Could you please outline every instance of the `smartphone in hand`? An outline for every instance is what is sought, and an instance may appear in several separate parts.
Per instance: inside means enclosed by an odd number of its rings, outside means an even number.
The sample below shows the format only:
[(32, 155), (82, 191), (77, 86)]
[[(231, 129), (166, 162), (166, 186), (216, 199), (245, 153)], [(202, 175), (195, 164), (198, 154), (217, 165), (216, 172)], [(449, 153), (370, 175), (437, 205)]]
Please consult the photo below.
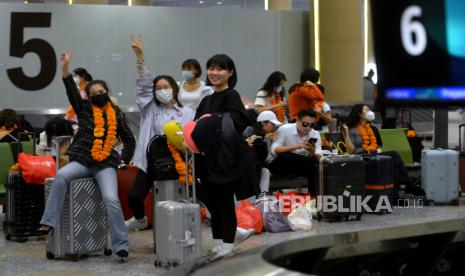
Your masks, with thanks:
[(315, 143), (319, 140), (316, 138), (309, 138), (308, 143), (309, 143), (313, 145), (315, 145)]

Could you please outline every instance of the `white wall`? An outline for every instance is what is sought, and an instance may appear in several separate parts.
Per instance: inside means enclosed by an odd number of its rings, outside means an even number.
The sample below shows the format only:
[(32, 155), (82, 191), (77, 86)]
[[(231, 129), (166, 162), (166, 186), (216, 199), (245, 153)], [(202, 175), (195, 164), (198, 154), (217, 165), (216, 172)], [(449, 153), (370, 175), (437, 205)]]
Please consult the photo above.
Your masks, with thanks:
[(30, 76), (37, 75), (41, 65), (38, 56), (32, 53), (26, 54), (23, 59), (10, 56), (10, 24), (11, 12), (50, 12), (52, 17), (50, 28), (26, 28), (24, 32), (24, 41), (34, 38), (40, 38), (51, 44), (58, 60), (61, 51), (70, 47), (75, 51), (71, 67), (85, 67), (93, 76), (107, 81), (114, 95), (123, 107), (134, 107), (134, 93), (136, 73), (134, 55), (130, 46), (130, 34), (142, 34), (148, 68), (158, 74), (170, 74), (177, 80), (181, 77), (180, 63), (187, 58), (198, 58), (204, 70), (207, 58), (217, 53), (225, 53), (231, 56), (236, 63), (238, 74), (237, 90), (242, 94), (252, 98), (271, 72), (277, 70), (283, 71), (287, 75), (290, 85), (297, 80), (301, 70), (308, 62), (308, 12), (232, 11), (215, 11), (204, 9), (79, 5), (74, 6), (46, 4), (36, 5), (8, 4), (0, 4), (0, 108), (11, 107), (27, 111), (41, 111), (52, 108), (63, 109), (67, 104), (59, 68), (48, 68), (56, 73), (54, 80), (45, 88), (35, 91), (27, 91), (17, 88), (8, 78), (6, 70), (15, 67), (22, 67), (25, 73)]

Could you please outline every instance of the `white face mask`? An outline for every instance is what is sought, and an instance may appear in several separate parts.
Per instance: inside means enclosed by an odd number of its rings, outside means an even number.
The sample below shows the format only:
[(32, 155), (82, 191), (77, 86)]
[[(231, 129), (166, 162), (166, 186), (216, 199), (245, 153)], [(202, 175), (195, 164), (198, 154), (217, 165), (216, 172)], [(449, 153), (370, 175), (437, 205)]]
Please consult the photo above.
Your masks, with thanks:
[(170, 103), (173, 99), (173, 90), (171, 89), (159, 89), (161, 90), (156, 90), (155, 93), (156, 99), (160, 101), (161, 103), (165, 104)]
[(183, 69), (182, 74), (182, 75), (185, 80), (189, 80), (194, 78), (194, 75), (192, 71), (184, 71)]
[(369, 111), (367, 112), (366, 112), (365, 116), (366, 120), (371, 122), (372, 121), (375, 119), (375, 113), (373, 111)]
[(284, 87), (283, 86), (279, 86), (275, 88), (276, 93), (277, 92), (281, 92), (282, 91)]
[(77, 86), (79, 86), (80, 82), (81, 82), (81, 78), (78, 76), (74, 76), (73, 79)]

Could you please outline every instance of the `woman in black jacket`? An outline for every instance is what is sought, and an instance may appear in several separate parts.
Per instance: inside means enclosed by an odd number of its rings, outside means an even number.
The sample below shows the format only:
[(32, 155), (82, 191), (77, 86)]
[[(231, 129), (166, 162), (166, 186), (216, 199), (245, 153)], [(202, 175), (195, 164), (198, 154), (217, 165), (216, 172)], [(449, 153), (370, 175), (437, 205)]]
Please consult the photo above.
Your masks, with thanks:
[[(197, 166), (197, 174), (201, 181), (201, 185), (205, 198), (204, 202), (211, 213), (211, 223), (214, 242), (213, 251), (220, 256), (225, 256), (232, 253), (237, 223), (235, 211), (234, 194), (239, 200), (249, 197), (258, 193), (258, 183), (255, 172), (245, 166), (246, 162), (242, 162), (245, 154), (247, 162), (253, 160), (254, 154), (248, 147), (245, 141), (242, 137), (242, 133), (251, 123), (238, 93), (234, 88), (237, 81), (237, 74), (234, 62), (228, 55), (219, 54), (210, 58), (207, 62), (207, 79), (206, 84), (213, 87), (214, 93), (202, 99), (196, 111), (195, 120), (206, 114), (223, 113), (232, 119), (236, 135), (231, 136), (233, 140), (217, 143), (211, 142), (212, 137), (202, 137), (206, 140), (209, 140), (214, 154), (209, 154), (208, 158), (198, 155), (196, 156)], [(217, 165), (224, 168), (222, 160), (215, 160), (215, 157), (221, 159), (221, 146), (225, 146), (228, 142), (237, 145), (233, 160), (227, 160), (232, 169), (227, 171), (214, 167)], [(227, 172), (234, 172), (238, 175), (233, 175)]]
[[(126, 122), (124, 114), (119, 108), (110, 101), (109, 90), (106, 83), (101, 80), (93, 80), (84, 88), (90, 100), (83, 100), (68, 68), (71, 57), (71, 52), (67, 52), (61, 55), (61, 65), (64, 83), (69, 101), (77, 115), (79, 127), (67, 152), (70, 163), (59, 170), (54, 179), (41, 222), (42, 226), (38, 231), (47, 232), (59, 225), (61, 212), (66, 192), (72, 180), (87, 177), (93, 177), (100, 189), (107, 212), (111, 233), (113, 250), (120, 257), (128, 257), (128, 237), (118, 196), (116, 170), (119, 165), (130, 163), (135, 147), (135, 139)], [(113, 149), (119, 138), (124, 144), (121, 156)]]

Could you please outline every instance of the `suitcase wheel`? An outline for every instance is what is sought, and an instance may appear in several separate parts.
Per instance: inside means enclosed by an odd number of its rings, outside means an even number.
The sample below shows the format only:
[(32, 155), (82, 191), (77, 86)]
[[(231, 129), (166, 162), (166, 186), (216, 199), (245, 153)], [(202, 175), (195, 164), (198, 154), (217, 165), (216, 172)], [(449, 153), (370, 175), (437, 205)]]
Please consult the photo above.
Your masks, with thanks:
[(50, 252), (46, 252), (46, 255), (47, 259), (54, 259), (55, 257), (55, 255)]
[(11, 240), (12, 237), (11, 234), (7, 233), (5, 233), (5, 239), (7, 240)]
[(112, 250), (110, 249), (105, 248), (104, 251), (104, 255), (107, 256), (111, 256), (112, 254)]
[(79, 257), (80, 258), (78, 254), (73, 254), (69, 255), (69, 256), (71, 260), (72, 261), (76, 262), (79, 261)]
[(459, 201), (457, 199), (453, 199), (455, 200), (450, 201), (450, 205), (458, 206), (459, 205)]
[(162, 266), (162, 265), (161, 261), (157, 260), (154, 261), (154, 266), (158, 268)]

